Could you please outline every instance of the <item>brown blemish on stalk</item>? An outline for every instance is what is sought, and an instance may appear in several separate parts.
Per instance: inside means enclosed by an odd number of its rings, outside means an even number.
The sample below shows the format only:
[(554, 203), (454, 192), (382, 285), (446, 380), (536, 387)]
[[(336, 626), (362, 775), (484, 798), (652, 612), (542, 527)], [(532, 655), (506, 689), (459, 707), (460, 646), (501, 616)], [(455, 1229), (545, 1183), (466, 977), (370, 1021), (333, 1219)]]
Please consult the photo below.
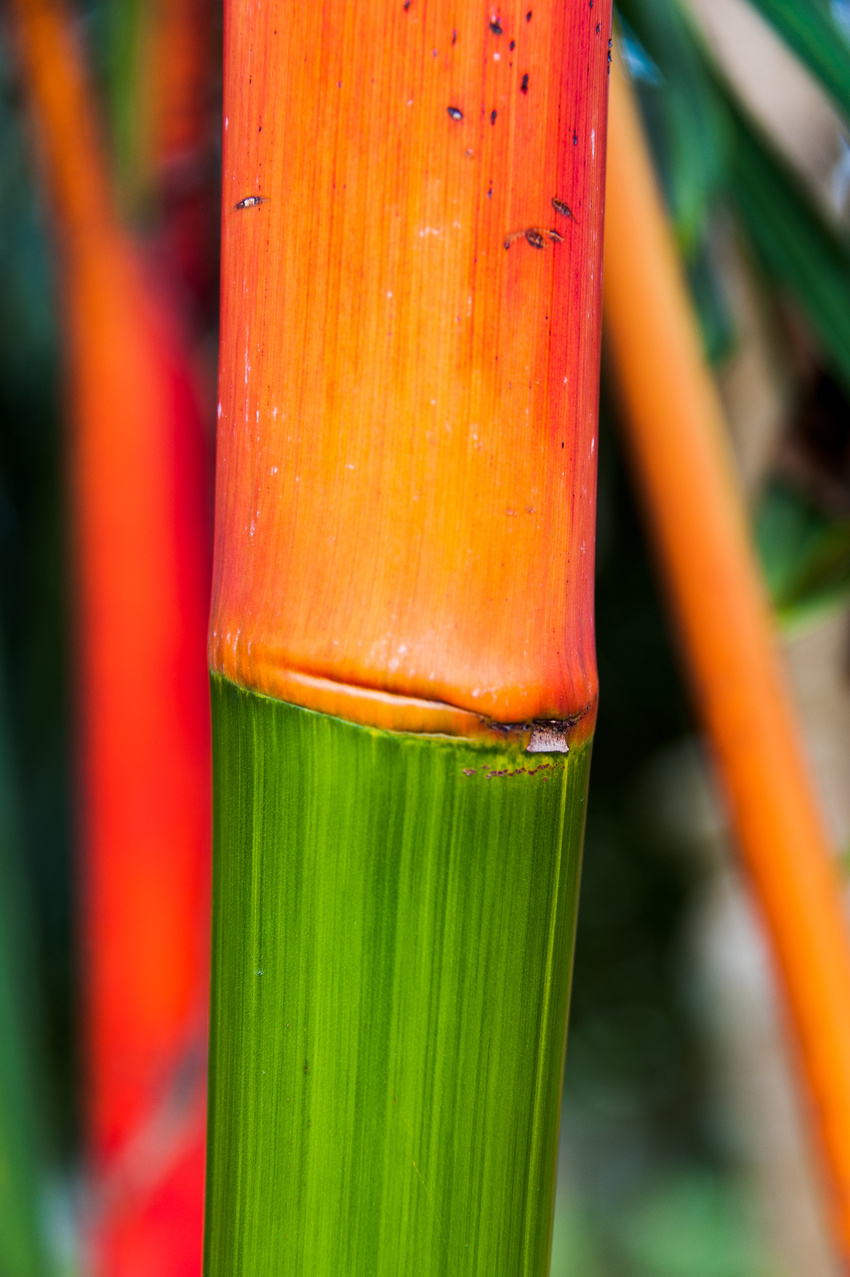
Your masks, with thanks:
[(525, 73), (523, 76), (520, 87), (520, 91), (524, 94), (527, 94), (529, 85), (529, 74)]
[(491, 126), (495, 124), (497, 117), (497, 112), (494, 108), (490, 114), (490, 120)]
[(234, 207), (234, 211), (240, 211), (257, 206), (263, 203), (267, 202), (268, 197), (256, 195), (251, 195), (239, 201)]
[(447, 113), (452, 120), (457, 121), (461, 121), (463, 118), (463, 112), (457, 106), (447, 106)]
[(503, 35), (503, 29), (497, 20), (489, 22), (489, 28), (492, 33), (498, 36)]
[(537, 227), (531, 227), (509, 233), (504, 240), (504, 249), (509, 249), (512, 243), (523, 237), (530, 246), (538, 250), (545, 250), (547, 239), (557, 243), (563, 242), (563, 237), (557, 230)]

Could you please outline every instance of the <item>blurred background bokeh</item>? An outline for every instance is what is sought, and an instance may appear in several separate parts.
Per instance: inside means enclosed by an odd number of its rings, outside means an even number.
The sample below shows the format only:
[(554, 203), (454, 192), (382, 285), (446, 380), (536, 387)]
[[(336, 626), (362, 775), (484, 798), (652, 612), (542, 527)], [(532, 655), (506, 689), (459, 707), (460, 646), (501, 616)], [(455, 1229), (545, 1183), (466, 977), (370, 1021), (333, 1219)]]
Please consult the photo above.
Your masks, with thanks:
[[(559, 1277), (831, 1277), (837, 1275), (767, 954), (724, 819), (707, 752), (694, 723), (618, 431), (616, 394), (603, 355), (598, 545), (597, 637), (602, 694), (593, 765), (566, 1076), (552, 1272)], [(767, 0), (624, 0), (618, 10), (621, 46), (641, 103), (708, 355), (720, 387), (767, 583), (775, 605), (812, 764), (838, 856), (850, 847), (850, 140), (850, 4), (816, 0), (792, 6)], [(83, 1171), (80, 919), (73, 537), (66, 479), (68, 440), (57, 238), (10, 12), (0, 18), (0, 1222), (0, 1277), (83, 1272), (78, 1230), (90, 1193)], [(187, 38), (164, 1), (98, 0), (73, 7), (74, 36), (88, 60), (119, 211), (150, 272), (166, 280), (199, 386), (209, 455), (214, 431), (221, 14), (214, 0), (182, 5), (201, 33), (194, 56), (163, 56)], [(182, 116), (161, 118), (169, 76), (184, 76)], [(33, 1203), (36, 1242), (9, 1239)]]

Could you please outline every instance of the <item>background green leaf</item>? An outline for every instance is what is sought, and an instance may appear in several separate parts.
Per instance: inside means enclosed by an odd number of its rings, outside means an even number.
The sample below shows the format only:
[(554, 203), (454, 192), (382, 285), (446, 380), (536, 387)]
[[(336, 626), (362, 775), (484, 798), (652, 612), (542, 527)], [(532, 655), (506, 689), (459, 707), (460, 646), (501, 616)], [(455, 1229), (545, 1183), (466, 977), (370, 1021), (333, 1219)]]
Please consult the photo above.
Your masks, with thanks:
[(850, 120), (850, 6), (840, 0), (752, 0), (755, 6), (771, 24), (822, 84), (844, 115)]

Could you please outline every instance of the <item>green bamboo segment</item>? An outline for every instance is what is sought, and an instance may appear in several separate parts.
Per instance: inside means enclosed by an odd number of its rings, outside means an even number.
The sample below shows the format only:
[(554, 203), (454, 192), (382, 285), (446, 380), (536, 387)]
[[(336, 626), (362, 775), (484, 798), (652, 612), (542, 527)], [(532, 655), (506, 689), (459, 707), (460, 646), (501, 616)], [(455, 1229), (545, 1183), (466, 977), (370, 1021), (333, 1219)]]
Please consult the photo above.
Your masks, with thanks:
[(529, 755), (514, 747), (364, 728), (240, 689), (212, 676), (215, 792), (213, 967), (205, 1274), (210, 1277), (438, 1276), (539, 1277), (548, 1272), (561, 1088), (590, 750), (589, 743), (564, 754)]

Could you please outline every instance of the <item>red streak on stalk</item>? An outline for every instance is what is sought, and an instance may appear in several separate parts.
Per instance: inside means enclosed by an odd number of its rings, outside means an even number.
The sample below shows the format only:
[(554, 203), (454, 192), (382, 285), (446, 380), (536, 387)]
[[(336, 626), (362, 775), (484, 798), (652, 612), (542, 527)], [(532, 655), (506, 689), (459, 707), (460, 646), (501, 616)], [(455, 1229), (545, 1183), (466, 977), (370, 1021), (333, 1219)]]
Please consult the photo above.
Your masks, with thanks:
[(69, 450), (75, 559), (83, 894), (82, 936), (85, 967), (85, 1134), (93, 1188), (91, 1238), (95, 1271), (105, 1277), (181, 1277), (199, 1272), (201, 1245), (209, 816), (207, 697), (203, 662), (207, 567), (204, 448), (198, 398), (177, 319), (117, 224), (80, 61), (61, 8), (48, 0), (16, 0), (26, 77), (43, 150), (60, 243), (72, 430)]
[[(226, 7), (222, 326), (216, 558), (211, 649), (212, 667), (239, 683), (295, 702), (330, 708), (328, 685), (369, 690), (439, 704), (440, 731), (456, 709), (460, 731), (474, 714), (506, 722), (593, 714), (596, 696), (592, 596), (602, 197), (610, 7), (604, 0), (492, 5), (467, 0), (290, 6), (272, 1)], [(376, 697), (365, 717), (384, 722)], [(520, 233), (542, 227), (541, 247)], [(553, 197), (573, 211), (557, 213)]]

